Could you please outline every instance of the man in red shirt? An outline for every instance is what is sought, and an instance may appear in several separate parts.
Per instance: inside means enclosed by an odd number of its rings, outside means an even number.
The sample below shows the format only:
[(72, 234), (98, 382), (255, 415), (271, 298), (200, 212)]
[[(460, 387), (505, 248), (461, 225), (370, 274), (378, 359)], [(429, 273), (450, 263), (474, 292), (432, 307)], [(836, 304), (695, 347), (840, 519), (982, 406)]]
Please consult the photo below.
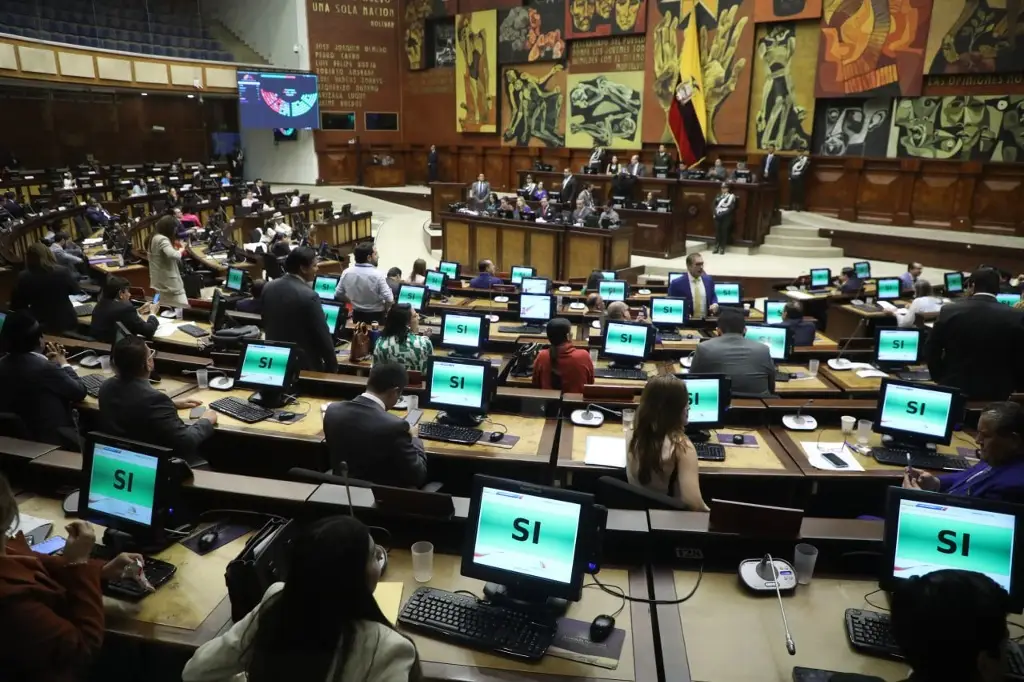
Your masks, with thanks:
[(584, 385), (594, 383), (594, 367), (588, 351), (575, 348), (570, 339), (572, 328), (571, 322), (564, 318), (554, 318), (547, 323), (546, 332), (549, 343), (549, 348), (540, 352), (535, 360), (532, 380), (533, 386), (545, 389), (557, 389), (567, 393), (582, 393)]

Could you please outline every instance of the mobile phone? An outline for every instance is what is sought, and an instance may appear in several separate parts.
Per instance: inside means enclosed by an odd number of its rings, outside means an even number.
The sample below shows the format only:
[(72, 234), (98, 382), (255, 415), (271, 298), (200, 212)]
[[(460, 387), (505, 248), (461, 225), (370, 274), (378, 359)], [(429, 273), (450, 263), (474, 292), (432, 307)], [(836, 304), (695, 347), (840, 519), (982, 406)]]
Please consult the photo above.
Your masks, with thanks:
[(836, 453), (832, 452), (823, 452), (822, 455), (827, 461), (831, 463), (837, 468), (843, 469), (849, 467), (848, 463), (840, 457)]
[(203, 406), (198, 406), (191, 409), (189, 417), (191, 419), (200, 419), (207, 409)]
[(160, 294), (159, 292), (155, 292), (153, 298), (153, 303), (154, 305), (158, 305), (160, 300)]
[(53, 536), (44, 541), (31, 546), (30, 549), (35, 552), (47, 555), (53, 555), (63, 550), (66, 544), (66, 538), (59, 536)]

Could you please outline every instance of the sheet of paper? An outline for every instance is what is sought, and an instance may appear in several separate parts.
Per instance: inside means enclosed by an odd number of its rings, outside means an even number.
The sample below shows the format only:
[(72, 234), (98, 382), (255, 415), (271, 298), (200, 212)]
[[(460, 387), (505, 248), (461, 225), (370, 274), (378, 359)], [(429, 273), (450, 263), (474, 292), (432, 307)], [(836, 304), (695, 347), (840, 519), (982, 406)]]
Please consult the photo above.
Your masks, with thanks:
[(797, 290), (798, 291), (787, 291), (786, 293), (789, 297), (800, 300), (805, 300), (809, 299), (814, 298), (814, 295), (809, 293)]
[(54, 526), (54, 522), (44, 518), (32, 516), (27, 514), (20, 514), (16, 523), (12, 523), (11, 528), (8, 529), (8, 534), (13, 536), (20, 531), (25, 535), (30, 544), (37, 544), (43, 541), (48, 537)]
[(154, 333), (154, 337), (161, 338), (166, 338), (172, 336), (177, 329), (177, 320), (174, 319), (158, 318), (159, 324), (157, 329)]
[(379, 582), (376, 587), (374, 597), (384, 616), (393, 624), (397, 623), (397, 619), (400, 612), (404, 585), (400, 582)]
[(626, 466), (626, 442), (624, 438), (601, 436), (588, 436), (586, 440), (585, 457), (585, 464), (623, 468)]
[[(818, 469), (836, 471), (864, 471), (863, 467), (854, 457), (852, 452), (846, 447), (845, 443), (818, 443), (811, 441), (804, 441), (801, 445), (811, 465)], [(837, 467), (821, 455), (826, 452), (834, 452), (849, 465), (844, 468)]]
[(888, 378), (889, 374), (880, 370), (872, 368), (873, 369), (862, 369), (856, 371), (856, 375), (861, 378)]

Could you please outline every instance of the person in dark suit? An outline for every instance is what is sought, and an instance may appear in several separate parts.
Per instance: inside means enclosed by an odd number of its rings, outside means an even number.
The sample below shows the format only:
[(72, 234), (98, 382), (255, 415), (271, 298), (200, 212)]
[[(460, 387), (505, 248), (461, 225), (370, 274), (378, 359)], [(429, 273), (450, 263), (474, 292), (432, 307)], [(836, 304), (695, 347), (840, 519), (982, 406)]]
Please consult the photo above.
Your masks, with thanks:
[(315, 280), (318, 266), (315, 251), (308, 247), (298, 247), (290, 252), (285, 260), (284, 268), (287, 274), (268, 283), (264, 288), (262, 296), (262, 319), (266, 340), (292, 342), (300, 349), (299, 360), (301, 369), (319, 371), (336, 372), (338, 365), (332, 338), (327, 328), (319, 297), (308, 284)]
[(435, 145), (431, 145), (427, 160), (428, 172), (428, 182), (431, 183), (437, 181), (438, 175), (438, 153)]
[(639, 155), (633, 155), (630, 163), (626, 168), (625, 172), (634, 177), (643, 177), (645, 174), (645, 167), (640, 161)]
[(775, 146), (769, 144), (766, 150), (767, 154), (762, 163), (761, 176), (763, 181), (769, 183), (773, 183), (777, 180), (778, 164), (778, 159), (775, 154)]
[(672, 298), (682, 298), (686, 300), (687, 318), (697, 317), (702, 318), (718, 312), (719, 308), (712, 277), (705, 272), (703, 255), (693, 252), (686, 257), (686, 263), (687, 273), (673, 280), (668, 287), (668, 296)]
[(15, 312), (9, 315), (3, 327), (3, 349), (8, 352), (0, 361), (0, 411), (14, 414), (21, 418), (27, 429), (27, 436), (33, 440), (78, 449), (75, 425), (72, 413), (73, 406), (86, 398), (86, 387), (67, 361), (63, 349), (53, 344), (43, 344), (43, 329), (29, 313)]
[(77, 280), (67, 268), (57, 264), (54, 255), (46, 245), (37, 241), (28, 247), (25, 257), (26, 268), (19, 274), (11, 299), (11, 310), (28, 310), (39, 323), (45, 333), (58, 334), (75, 330), (78, 324), (77, 317), (69, 296), (82, 293)]
[(670, 153), (668, 153), (664, 144), (660, 144), (655, 159), (654, 166), (657, 168), (664, 168), (671, 171), (674, 161)]
[(87, 219), (91, 225), (98, 227), (104, 227), (109, 226), (113, 218), (109, 212), (100, 205), (98, 201), (94, 199), (90, 199), (85, 214)]
[(816, 327), (814, 322), (804, 319), (804, 312), (800, 303), (794, 301), (786, 304), (784, 308), (783, 317), (783, 321), (779, 326), (791, 328), (793, 331), (793, 342), (794, 346), (812, 346), (816, 335)]
[(471, 203), (478, 211), (487, 203), (491, 194), (491, 185), (486, 181), (484, 173), (479, 173), (476, 181), (472, 184), (469, 195)]
[(90, 336), (103, 343), (113, 343), (116, 337), (117, 323), (120, 322), (131, 333), (151, 340), (159, 325), (159, 319), (153, 314), (154, 308), (149, 302), (136, 310), (130, 301), (130, 284), (125, 278), (109, 275), (103, 287), (101, 297), (93, 311), (90, 329)]
[(266, 281), (262, 279), (258, 279), (253, 281), (250, 287), (250, 297), (237, 302), (235, 307), (237, 311), (254, 314), (262, 314), (262, 296), (263, 290), (266, 285)]
[(863, 289), (863, 282), (857, 276), (854, 268), (848, 266), (842, 268), (839, 278), (840, 288), (840, 293), (844, 294), (859, 295)]
[(551, 207), (547, 198), (540, 199), (540, 204), (537, 213), (538, 218), (546, 221), (551, 220), (556, 217), (556, 212)]
[(971, 276), (968, 290), (971, 296), (955, 300), (943, 306), (931, 332), (926, 348), (926, 359), (932, 380), (938, 384), (957, 388), (971, 400), (1004, 400), (1012, 393), (1024, 387), (1024, 313), (996, 301), (1000, 281), (998, 272), (990, 267), (975, 271)]
[(564, 169), (563, 178), (560, 191), (560, 202), (566, 206), (574, 206), (576, 202), (576, 198), (580, 190), (580, 184), (569, 168)]
[(13, 218), (20, 218), (24, 217), (24, 209), (16, 200), (15, 194), (9, 191), (4, 194), (2, 202), (0, 204)]
[(719, 336), (700, 343), (694, 353), (690, 371), (694, 374), (725, 374), (731, 378), (733, 393), (749, 397), (772, 395), (775, 390), (775, 366), (767, 346), (757, 341), (745, 337), (745, 319), (742, 311), (734, 308), (726, 308), (720, 312), (718, 320)]
[(732, 193), (728, 183), (722, 183), (721, 192), (715, 200), (714, 211), (714, 220), (716, 236), (716, 243), (713, 253), (725, 254), (727, 244), (734, 222), (734, 216), (738, 201), (736, 196)]
[(102, 383), (98, 398), (102, 429), (111, 434), (172, 449), (174, 455), (186, 460), (192, 467), (204, 466), (205, 462), (198, 455), (199, 445), (213, 435), (218, 413), (208, 409), (192, 425), (186, 425), (179, 416), (177, 411), (201, 406), (201, 401), (190, 399), (173, 400), (150, 384), (149, 377), (153, 369), (153, 354), (143, 339), (136, 336), (128, 336), (115, 345), (112, 358), (116, 376)]
[(322, 422), (332, 469), (336, 475), (341, 471), (341, 462), (347, 462), (349, 477), (384, 485), (418, 488), (427, 481), (427, 462), (422, 441), (411, 435), (409, 424), (403, 419), (388, 412), (398, 401), (408, 381), (407, 371), (402, 365), (391, 363), (374, 364), (369, 376), (366, 392), (350, 401), (332, 403), (327, 409)]

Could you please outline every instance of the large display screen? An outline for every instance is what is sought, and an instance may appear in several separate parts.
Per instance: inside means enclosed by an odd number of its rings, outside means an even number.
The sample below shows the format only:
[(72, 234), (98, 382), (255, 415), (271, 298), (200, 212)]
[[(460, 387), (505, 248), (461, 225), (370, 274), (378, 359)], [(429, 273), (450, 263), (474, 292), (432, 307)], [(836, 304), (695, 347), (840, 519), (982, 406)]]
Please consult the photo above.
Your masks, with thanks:
[(467, 315), (447, 314), (444, 319), (444, 324), (442, 332), (442, 344), (446, 346), (456, 346), (475, 349), (480, 346), (482, 317)]
[(158, 465), (159, 458), (96, 442), (93, 449), (92, 468), (90, 474), (89, 495), (87, 506), (90, 510), (147, 526), (151, 525), (155, 503), (155, 496)]
[(682, 299), (654, 298), (651, 303), (651, 319), (654, 324), (661, 325), (669, 325), (682, 326), (685, 322), (685, 301)]
[(567, 584), (571, 582), (577, 542), (580, 534), (581, 505), (575, 503), (485, 487), (481, 494), (479, 517), (473, 556), (474, 563), (496, 569)]
[(751, 326), (746, 328), (745, 337), (754, 340), (769, 346), (771, 359), (778, 361), (786, 359), (786, 328), (761, 326)]
[(483, 408), (485, 384), (485, 367), (479, 365), (434, 361), (432, 374), (430, 378), (430, 403), (436, 407), (452, 407), (479, 410)]
[(686, 378), (684, 382), (688, 391), (689, 399), (688, 423), (693, 425), (714, 424), (720, 421), (719, 409), (721, 388), (719, 379), (708, 379)]
[(246, 348), (239, 377), (240, 382), (271, 387), (284, 387), (291, 352), (291, 348), (249, 343)]
[(605, 354), (644, 359), (647, 347), (647, 334), (650, 333), (650, 328), (642, 325), (628, 325), (615, 322), (608, 322), (606, 332), (604, 348)]
[(242, 128), (259, 129), (291, 128), (314, 129), (320, 128), (320, 117), (318, 95), (318, 78), (316, 74), (298, 73), (276, 73), (245, 71), (237, 71), (240, 119)]
[(918, 361), (919, 355), (920, 331), (913, 330), (881, 329), (879, 333), (876, 358), (878, 362), (885, 362), (911, 364)]
[(887, 384), (882, 397), (881, 427), (925, 437), (929, 440), (943, 439), (948, 431), (948, 423), (951, 418), (953, 395), (945, 391), (937, 391), (919, 387), (912, 387), (895, 384)]

